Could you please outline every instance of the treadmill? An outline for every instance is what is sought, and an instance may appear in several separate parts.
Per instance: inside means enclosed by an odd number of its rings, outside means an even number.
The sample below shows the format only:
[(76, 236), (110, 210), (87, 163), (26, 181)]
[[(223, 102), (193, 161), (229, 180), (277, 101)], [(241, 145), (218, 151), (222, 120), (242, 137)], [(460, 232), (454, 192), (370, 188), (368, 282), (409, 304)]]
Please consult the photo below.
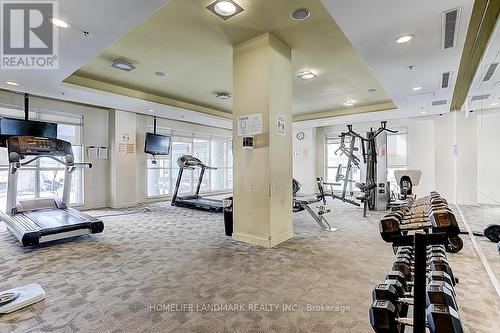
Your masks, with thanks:
[[(200, 209), (215, 212), (223, 212), (222, 200), (210, 199), (204, 198), (199, 195), (199, 193), (205, 171), (206, 170), (215, 170), (216, 168), (207, 166), (197, 158), (191, 155), (183, 155), (176, 161), (180, 168), (177, 179), (176, 185), (171, 204), (175, 206)], [(185, 170), (193, 170), (196, 168), (200, 168), (200, 173), (197, 186), (195, 193), (187, 195), (178, 195), (178, 192), (182, 178), (183, 172)]]
[[(75, 163), (71, 143), (60, 139), (34, 136), (14, 136), (7, 138), (7, 145), (9, 160), (9, 172), (7, 190), (6, 212), (0, 214), (0, 219), (4, 221), (9, 231), (20, 241), (23, 246), (30, 246), (45, 242), (88, 234), (102, 233), (104, 226), (103, 221), (85, 214), (69, 207), (72, 173), (78, 168), (92, 167), (91, 163)], [(18, 170), (43, 158), (50, 158), (65, 166), (64, 186), (62, 198), (42, 198), (17, 201)]]

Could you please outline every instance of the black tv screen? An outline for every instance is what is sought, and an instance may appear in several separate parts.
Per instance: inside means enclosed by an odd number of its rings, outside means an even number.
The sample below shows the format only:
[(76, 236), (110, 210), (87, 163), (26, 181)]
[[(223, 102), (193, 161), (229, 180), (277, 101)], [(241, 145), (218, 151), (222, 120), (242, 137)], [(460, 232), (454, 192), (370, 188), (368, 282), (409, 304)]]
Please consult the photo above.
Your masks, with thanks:
[(144, 152), (149, 154), (156, 155), (168, 155), (170, 150), (171, 137), (152, 133), (146, 133), (145, 147)]
[(34, 136), (52, 138), (57, 138), (57, 123), (52, 123), (44, 122), (1, 117), (0, 120), (0, 146), (6, 146), (6, 138), (14, 136)]

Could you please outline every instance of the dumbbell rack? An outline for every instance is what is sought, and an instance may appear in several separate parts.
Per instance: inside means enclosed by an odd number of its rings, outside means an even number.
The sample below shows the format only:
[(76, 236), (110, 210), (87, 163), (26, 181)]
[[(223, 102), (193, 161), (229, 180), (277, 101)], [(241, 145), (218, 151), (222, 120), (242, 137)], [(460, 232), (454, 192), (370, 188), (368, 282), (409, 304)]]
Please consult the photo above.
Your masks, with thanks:
[(405, 235), (394, 241), (393, 246), (414, 246), (414, 284), (413, 291), (414, 295), (413, 312), (413, 333), (426, 333), (426, 277), (427, 255), (427, 245), (435, 245), (446, 244), (448, 240), (446, 233), (438, 233), (430, 234), (421, 232), (417, 232), (413, 235)]
[[(434, 245), (443, 245), (448, 250), (451, 236), (457, 238), (460, 230), (453, 214), (449, 209), (443, 207), (444, 202), (446, 205), (446, 200), (440, 197), (438, 193), (433, 192), (429, 197), (427, 210), (429, 213), (429, 223), (425, 224), (414, 223), (413, 227), (407, 228), (399, 224), (404, 220), (406, 213), (402, 215), (391, 213), (387, 214), (380, 222), (380, 230), (382, 238), (387, 242), (392, 243), (393, 248), (400, 247), (411, 247), (413, 251), (413, 320), (406, 318), (397, 317), (397, 321), (403, 328), (396, 329), (387, 323), (395, 319), (382, 320), (382, 326), (378, 326), (379, 320), (375, 319), (376, 315), (372, 312), (375, 306), (379, 309), (387, 309), (383, 303), (379, 303), (377, 298), (370, 311), (370, 316), (372, 321), (372, 325), (376, 332), (401, 332), (406, 325), (412, 325), (414, 333), (426, 333), (426, 328), (427, 308), (426, 304), (427, 296), (427, 265), (428, 261), (427, 248)], [(410, 201), (405, 208), (412, 208), (415, 204), (422, 208), (422, 202), (428, 202), (423, 198), (414, 202)], [(453, 321), (454, 332), (462, 332), (461, 324), (455, 325), (455, 321)], [(434, 331), (429, 327), (432, 332), (437, 332), (437, 328), (433, 327)], [(411, 214), (411, 209), (407, 209), (408, 214)], [(409, 231), (415, 232), (409, 235)], [(433, 209), (431, 205), (435, 205)]]

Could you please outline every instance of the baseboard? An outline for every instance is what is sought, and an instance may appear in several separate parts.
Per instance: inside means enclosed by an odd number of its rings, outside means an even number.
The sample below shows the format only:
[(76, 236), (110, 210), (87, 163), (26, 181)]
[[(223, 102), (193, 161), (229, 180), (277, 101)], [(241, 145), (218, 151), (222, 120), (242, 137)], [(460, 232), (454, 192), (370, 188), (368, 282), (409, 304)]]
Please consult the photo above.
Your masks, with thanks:
[(133, 203), (113, 204), (111, 204), (110, 207), (114, 209), (119, 209), (126, 208), (135, 207), (139, 204), (137, 202), (133, 202)]
[(244, 242), (264, 247), (271, 248), (289, 239), (294, 237), (294, 232), (295, 231), (291, 230), (284, 233), (273, 238), (273, 237), (266, 238), (264, 237), (260, 237), (252, 235), (248, 235), (239, 233), (233, 233), (233, 239), (235, 240)]
[(270, 245), (270, 247), (273, 247), (294, 237), (295, 236), (293, 228), (292, 230), (290, 230), (277, 236), (278, 237), (271, 238)]

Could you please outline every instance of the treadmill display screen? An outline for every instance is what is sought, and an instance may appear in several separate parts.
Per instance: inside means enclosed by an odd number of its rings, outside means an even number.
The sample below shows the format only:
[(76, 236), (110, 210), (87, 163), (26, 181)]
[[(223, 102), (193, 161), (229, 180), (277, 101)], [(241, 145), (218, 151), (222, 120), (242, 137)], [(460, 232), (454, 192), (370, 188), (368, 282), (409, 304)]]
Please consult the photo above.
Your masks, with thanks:
[(171, 137), (157, 134), (150, 133), (146, 133), (145, 147), (144, 152), (149, 154), (156, 155), (168, 155), (170, 150)]
[(0, 146), (6, 147), (6, 138), (14, 136), (32, 136), (52, 138), (57, 138), (57, 124), (53, 123), (25, 120), (18, 119), (12, 118), (6, 118), (2, 117), (0, 120)]

